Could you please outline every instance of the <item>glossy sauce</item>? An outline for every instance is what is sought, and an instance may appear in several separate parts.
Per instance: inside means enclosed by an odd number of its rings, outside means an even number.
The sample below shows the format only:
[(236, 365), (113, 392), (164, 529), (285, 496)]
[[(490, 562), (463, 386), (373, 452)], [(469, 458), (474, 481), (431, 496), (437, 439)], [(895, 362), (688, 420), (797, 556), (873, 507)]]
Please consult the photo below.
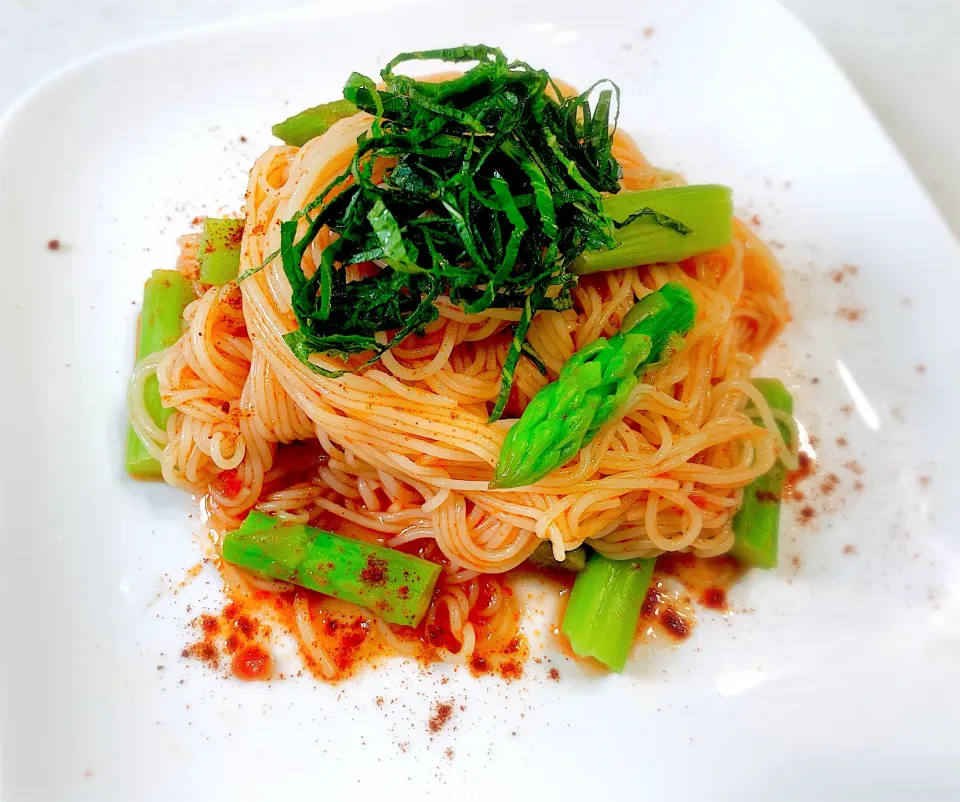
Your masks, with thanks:
[[(367, 611), (355, 605), (302, 589), (298, 591), (273, 592), (258, 590), (246, 596), (237, 596), (226, 605), (219, 616), (205, 615), (194, 621), (203, 639), (185, 648), (183, 656), (198, 659), (213, 668), (219, 668), (225, 657), (232, 655), (231, 672), (240, 679), (261, 679), (271, 676), (272, 662), (268, 643), (257, 637), (271, 631), (260, 622), (267, 620), (294, 635), (304, 666), (318, 679), (335, 683), (348, 678), (365, 666), (381, 667), (388, 657), (400, 656), (427, 665), (440, 661), (437, 648), (458, 651), (459, 645), (450, 632), (446, 607), (442, 605), (430, 625), (426, 619), (417, 627), (381, 624)], [(481, 598), (472, 611), (469, 619), (475, 630), (476, 648), (467, 666), (474, 675), (495, 674), (508, 680), (521, 678), (530, 651), (526, 638), (519, 630), (520, 614), (515, 609), (495, 622), (484, 617), (483, 590), (481, 585)], [(332, 669), (320, 665), (298, 635), (295, 603), (297, 592), (306, 598), (310, 607), (315, 643), (332, 661)]]
[(816, 473), (816, 461), (806, 453), (802, 451), (798, 454), (798, 469), (787, 472), (782, 496), (784, 500), (802, 502), (805, 498), (805, 493), (797, 487)]
[[(389, 625), (389, 632), (370, 613), (354, 605), (302, 589), (279, 592), (260, 590), (233, 598), (218, 615), (203, 615), (194, 621), (202, 639), (184, 649), (183, 656), (197, 659), (216, 669), (228, 658), (232, 675), (248, 681), (284, 676), (275, 673), (269, 646), (271, 627), (262, 622), (276, 623), (282, 630), (298, 635), (295, 600), (298, 593), (308, 600), (316, 641), (333, 663), (325, 672), (299, 638), (295, 637), (304, 666), (320, 680), (335, 682), (349, 678), (364, 666), (382, 667), (388, 657), (401, 656), (426, 665), (440, 661), (437, 649), (458, 650), (459, 644), (452, 635), (445, 605), (440, 605), (436, 617), (415, 627)], [(660, 556), (637, 626), (636, 643), (654, 642), (677, 643), (689, 637), (696, 623), (695, 602), (709, 609), (727, 612), (727, 590), (744, 570), (732, 557), (723, 556), (707, 559), (679, 553)], [(495, 674), (506, 680), (521, 678), (530, 653), (529, 643), (520, 631), (521, 608), (509, 584), (499, 583), (508, 611), (492, 619), (484, 613), (492, 606), (499, 584), (480, 576), (479, 597), (468, 618), (476, 633), (476, 648), (466, 667), (475, 675)], [(607, 670), (595, 660), (575, 656), (559, 627), (576, 574), (568, 571), (525, 565), (509, 573), (513, 578), (531, 577), (561, 600), (556, 620), (550, 627), (552, 645), (582, 665), (603, 674)], [(404, 548), (410, 554), (437, 559), (433, 542)]]
[[(727, 594), (730, 587), (745, 571), (734, 558), (724, 555), (713, 558), (701, 558), (685, 553), (662, 554), (658, 559), (652, 580), (641, 610), (635, 637), (635, 646), (646, 643), (659, 643), (674, 645), (688, 638), (696, 624), (696, 605), (728, 613)], [(606, 673), (607, 669), (594, 659), (581, 657), (575, 654), (561, 631), (561, 623), (575, 574), (562, 571), (539, 571), (535, 572), (548, 583), (548, 592), (558, 592), (561, 600), (556, 620), (551, 627), (552, 645), (584, 667), (590, 668), (599, 673)]]
[(685, 640), (691, 634), (696, 622), (696, 603), (704, 607), (724, 612), (728, 610), (726, 598), (728, 588), (743, 574), (743, 569), (735, 559), (726, 555), (710, 558), (699, 558), (689, 553), (667, 553), (658, 558), (652, 582), (643, 606), (638, 631), (638, 642), (662, 641), (673, 642)]
[(254, 644), (245, 647), (236, 653), (231, 662), (231, 670), (234, 676), (247, 681), (265, 679), (270, 676), (272, 660), (268, 651), (259, 645)]

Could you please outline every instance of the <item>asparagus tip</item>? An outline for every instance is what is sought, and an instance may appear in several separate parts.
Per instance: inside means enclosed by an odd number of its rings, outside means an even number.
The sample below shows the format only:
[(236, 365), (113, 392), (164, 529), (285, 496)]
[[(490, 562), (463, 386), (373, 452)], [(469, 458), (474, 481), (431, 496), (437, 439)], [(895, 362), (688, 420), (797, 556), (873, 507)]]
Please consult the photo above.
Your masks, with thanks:
[(524, 478), (522, 474), (515, 471), (501, 470), (495, 470), (494, 476), (489, 483), (489, 489), (512, 489), (524, 486), (530, 482)]

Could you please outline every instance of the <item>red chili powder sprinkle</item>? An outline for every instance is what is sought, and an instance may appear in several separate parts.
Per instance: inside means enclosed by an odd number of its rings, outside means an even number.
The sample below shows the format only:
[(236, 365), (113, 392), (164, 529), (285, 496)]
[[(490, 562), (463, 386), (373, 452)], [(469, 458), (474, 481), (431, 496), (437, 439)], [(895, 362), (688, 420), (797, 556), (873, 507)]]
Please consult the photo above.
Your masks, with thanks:
[(789, 472), (787, 476), (787, 481), (794, 483), (798, 482), (812, 475), (814, 471), (814, 460), (806, 453), (801, 451), (798, 455), (798, 468), (794, 471)]
[(373, 586), (381, 586), (385, 585), (387, 580), (388, 564), (386, 560), (378, 558), (371, 553), (368, 557), (366, 565), (360, 573), (360, 580), (366, 584)]
[(548, 678), (554, 681), (559, 681), (560, 677), (559, 671), (555, 668), (551, 668), (547, 674)]
[(851, 544), (848, 544), (843, 547), (843, 555), (853, 555), (858, 553), (857, 547)]
[(725, 610), (727, 606), (726, 592), (721, 588), (715, 587), (709, 587), (702, 592), (700, 599), (700, 603), (705, 607), (712, 609)]
[(500, 665), (500, 675), (506, 680), (518, 679), (522, 677), (523, 669), (521, 664), (512, 660), (504, 662)]
[(820, 490), (823, 495), (828, 496), (832, 494), (837, 488), (839, 484), (839, 477), (835, 474), (831, 473), (825, 478), (820, 487)]
[(61, 246), (61, 242), (58, 238), (54, 238), (49, 240), (47, 244), (47, 248), (52, 251), (59, 250)]
[(430, 732), (437, 733), (444, 727), (451, 717), (453, 713), (453, 705), (450, 703), (436, 703), (434, 709), (434, 715), (429, 719), (428, 726)]
[(258, 622), (245, 615), (241, 615), (236, 620), (235, 625), (246, 638), (251, 638), (255, 635), (258, 628)]
[(667, 631), (674, 637), (678, 639), (686, 638), (689, 634), (689, 627), (686, 621), (677, 611), (669, 607), (661, 613), (660, 620)]
[(858, 322), (865, 313), (865, 309), (850, 307), (840, 307), (837, 311), (837, 315), (842, 319), (844, 319), (850, 322)]
[(800, 511), (800, 522), (805, 524), (810, 522), (816, 515), (816, 511), (809, 505), (805, 505)]
[(181, 652), (181, 657), (191, 657), (200, 660), (215, 669), (219, 667), (219, 654), (214, 644), (209, 642), (204, 641), (192, 645), (188, 647)]
[(200, 625), (203, 631), (208, 634), (216, 633), (219, 629), (219, 621), (217, 617), (207, 614), (200, 615)]

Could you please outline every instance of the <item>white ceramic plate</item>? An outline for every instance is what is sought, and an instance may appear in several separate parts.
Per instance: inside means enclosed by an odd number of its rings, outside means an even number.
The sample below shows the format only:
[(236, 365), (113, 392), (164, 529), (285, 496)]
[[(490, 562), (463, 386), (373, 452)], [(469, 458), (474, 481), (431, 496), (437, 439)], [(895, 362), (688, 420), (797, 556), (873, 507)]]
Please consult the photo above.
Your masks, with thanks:
[[(959, 797), (960, 558), (954, 498), (958, 481), (956, 341), (960, 259), (957, 245), (882, 130), (816, 42), (779, 7), (769, 3), (553, 2), (538, 5), (477, 3), (457, 12), (446, 3), (355, 3), (181, 35), (109, 52), (65, 70), (37, 89), (8, 116), (0, 131), (0, 369), (3, 676), (2, 715), (4, 799), (307, 799), (673, 798), (724, 800)], [(804, 527), (788, 514), (780, 569), (751, 575), (733, 591), (734, 615), (702, 615), (693, 639), (678, 649), (642, 655), (623, 676), (592, 677), (547, 649), (562, 681), (546, 681), (546, 664), (529, 663), (523, 680), (514, 683), (398, 664), (332, 688), (307, 678), (247, 685), (180, 658), (192, 617), (223, 602), (213, 569), (176, 590), (200, 554), (193, 502), (169, 488), (132, 483), (123, 476), (124, 397), (142, 282), (152, 268), (172, 266), (176, 237), (196, 214), (240, 209), (248, 165), (270, 141), (269, 125), (301, 107), (334, 97), (351, 69), (372, 73), (395, 51), (465, 42), (492, 42), (581, 86), (607, 75), (623, 87), (622, 123), (660, 166), (681, 169), (690, 180), (730, 183), (741, 211), (779, 244), (797, 320), (765, 366), (795, 390), (799, 415), (819, 442), (820, 477), (835, 473), (840, 485), (831, 496), (810, 498), (817, 517)], [(432, 738), (426, 726), (433, 704), (453, 699), (454, 719)], [(834, 283), (844, 263), (860, 269)]]

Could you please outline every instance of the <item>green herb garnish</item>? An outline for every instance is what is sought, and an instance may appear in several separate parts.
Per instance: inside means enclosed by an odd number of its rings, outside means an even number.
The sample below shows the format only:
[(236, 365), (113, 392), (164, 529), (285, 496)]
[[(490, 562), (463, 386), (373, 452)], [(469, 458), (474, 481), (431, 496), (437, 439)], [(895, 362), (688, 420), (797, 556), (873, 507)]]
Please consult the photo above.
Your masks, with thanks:
[[(603, 207), (601, 193), (617, 193), (621, 169), (611, 151), (618, 110), (618, 88), (603, 81), (577, 97), (561, 98), (546, 71), (508, 60), (498, 48), (481, 45), (399, 54), (380, 73), (384, 88), (379, 91), (371, 78), (354, 73), (344, 86), (344, 99), (374, 116), (370, 132), (361, 136), (350, 167), (327, 187), (346, 186), (325, 204), (326, 191), (289, 221), (282, 222), (280, 257), (293, 290), (292, 305), (299, 328), (285, 337), (295, 354), (317, 372), (334, 377), (356, 368), (326, 370), (309, 360), (318, 352), (344, 358), (372, 351), (368, 364), (413, 332), (420, 332), (439, 315), (433, 302), (443, 293), (470, 314), (498, 306), (522, 309), (504, 367), (500, 391), (490, 419), (498, 419), (506, 403), (521, 351), (538, 360), (525, 339), (534, 314), (541, 309), (568, 309), (575, 277), (570, 266), (584, 250), (614, 247), (616, 225)], [(394, 72), (401, 63), (427, 60), (478, 63), (457, 78), (429, 84)], [(314, 276), (306, 278), (300, 264), (305, 252), (324, 225), (339, 236), (324, 252)], [(342, 266), (372, 260), (382, 267), (378, 275), (347, 283)], [(386, 159), (396, 163), (383, 179), (374, 179), (374, 165)], [(379, 332), (392, 333), (385, 345), (376, 341)], [(678, 225), (671, 218), (654, 218), (662, 225)]]

